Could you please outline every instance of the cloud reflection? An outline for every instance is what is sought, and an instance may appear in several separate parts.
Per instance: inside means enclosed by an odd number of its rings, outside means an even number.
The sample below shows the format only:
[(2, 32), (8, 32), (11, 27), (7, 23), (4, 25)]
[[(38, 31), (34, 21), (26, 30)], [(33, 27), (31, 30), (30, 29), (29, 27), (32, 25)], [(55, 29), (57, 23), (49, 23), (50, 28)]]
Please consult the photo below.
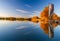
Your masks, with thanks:
[[(34, 16), (30, 18), (25, 18), (13, 17), (0, 17), (0, 20), (4, 20), (11, 21), (30, 21), (34, 23), (36, 23), (40, 22), (40, 26), (41, 28), (44, 32), (45, 33), (49, 35), (49, 30), (51, 31), (52, 29), (50, 27), (54, 28), (53, 29), (57, 26), (60, 25), (60, 17), (59, 17), (54, 13), (52, 16), (51, 20), (49, 20), (49, 16), (50, 18), (49, 13), (48, 7), (45, 7), (43, 11), (41, 12), (40, 17), (40, 19), (38, 16)], [(15, 29), (23, 29), (27, 26), (23, 26), (21, 27)], [(19, 10), (19, 11), (26, 12), (26, 11)], [(50, 32), (51, 34), (50, 35), (53, 33), (51, 32)], [(51, 29), (49, 29), (49, 28), (50, 28)]]

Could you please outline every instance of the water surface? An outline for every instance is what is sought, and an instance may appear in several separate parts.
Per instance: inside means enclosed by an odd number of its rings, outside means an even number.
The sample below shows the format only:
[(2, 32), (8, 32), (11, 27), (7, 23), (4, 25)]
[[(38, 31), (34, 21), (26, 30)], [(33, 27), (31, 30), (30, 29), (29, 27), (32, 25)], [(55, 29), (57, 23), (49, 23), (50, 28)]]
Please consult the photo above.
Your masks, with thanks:
[(42, 29), (41, 30), (40, 23), (27, 22), (19, 21), (21, 22), (15, 21), (2, 21), (1, 19), (0, 24), (0, 41), (60, 41), (60, 26), (58, 24), (58, 26), (54, 28), (54, 38), (50, 39), (47, 34), (46, 35)]

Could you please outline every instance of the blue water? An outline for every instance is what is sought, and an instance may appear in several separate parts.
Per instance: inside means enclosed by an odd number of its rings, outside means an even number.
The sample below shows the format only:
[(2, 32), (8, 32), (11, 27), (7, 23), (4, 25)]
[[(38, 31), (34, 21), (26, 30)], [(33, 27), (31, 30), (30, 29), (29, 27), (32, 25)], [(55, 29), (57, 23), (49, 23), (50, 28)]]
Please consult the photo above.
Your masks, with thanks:
[(48, 35), (44, 33), (44, 31), (40, 28), (40, 24), (39, 23), (27, 22), (17, 22), (13, 21), (15, 22), (4, 21), (0, 21), (0, 41), (60, 41), (60, 26), (58, 26), (55, 28), (54, 29), (54, 38), (53, 39), (49, 39)]

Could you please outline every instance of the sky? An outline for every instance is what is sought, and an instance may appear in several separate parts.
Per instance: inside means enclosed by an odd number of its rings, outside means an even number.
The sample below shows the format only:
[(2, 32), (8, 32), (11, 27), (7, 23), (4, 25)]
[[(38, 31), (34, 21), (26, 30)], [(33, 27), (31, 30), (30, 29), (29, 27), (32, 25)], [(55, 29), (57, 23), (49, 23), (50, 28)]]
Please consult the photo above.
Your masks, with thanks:
[(44, 7), (48, 6), (50, 3), (54, 4), (54, 13), (56, 13), (59, 17), (60, 13), (60, 7), (59, 3), (60, 5), (60, 0), (0, 0), (0, 16), (3, 17), (11, 17), (9, 16), (18, 17), (29, 17), (36, 16), (40, 16), (41, 11), (43, 11)]

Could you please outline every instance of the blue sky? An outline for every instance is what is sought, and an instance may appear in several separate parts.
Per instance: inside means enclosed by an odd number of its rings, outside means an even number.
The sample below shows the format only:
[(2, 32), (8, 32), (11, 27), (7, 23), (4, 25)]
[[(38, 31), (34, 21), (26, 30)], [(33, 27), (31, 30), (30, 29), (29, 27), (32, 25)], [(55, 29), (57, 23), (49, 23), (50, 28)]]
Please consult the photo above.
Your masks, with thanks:
[(55, 4), (54, 5), (54, 9), (55, 7), (54, 12), (58, 15), (60, 15), (60, 8), (59, 3), (60, 5), (60, 0), (0, 0), (0, 16), (5, 16), (5, 17), (9, 16), (20, 17), (26, 17), (39, 16), (41, 11), (43, 10), (45, 6), (47, 6), (51, 3)]

